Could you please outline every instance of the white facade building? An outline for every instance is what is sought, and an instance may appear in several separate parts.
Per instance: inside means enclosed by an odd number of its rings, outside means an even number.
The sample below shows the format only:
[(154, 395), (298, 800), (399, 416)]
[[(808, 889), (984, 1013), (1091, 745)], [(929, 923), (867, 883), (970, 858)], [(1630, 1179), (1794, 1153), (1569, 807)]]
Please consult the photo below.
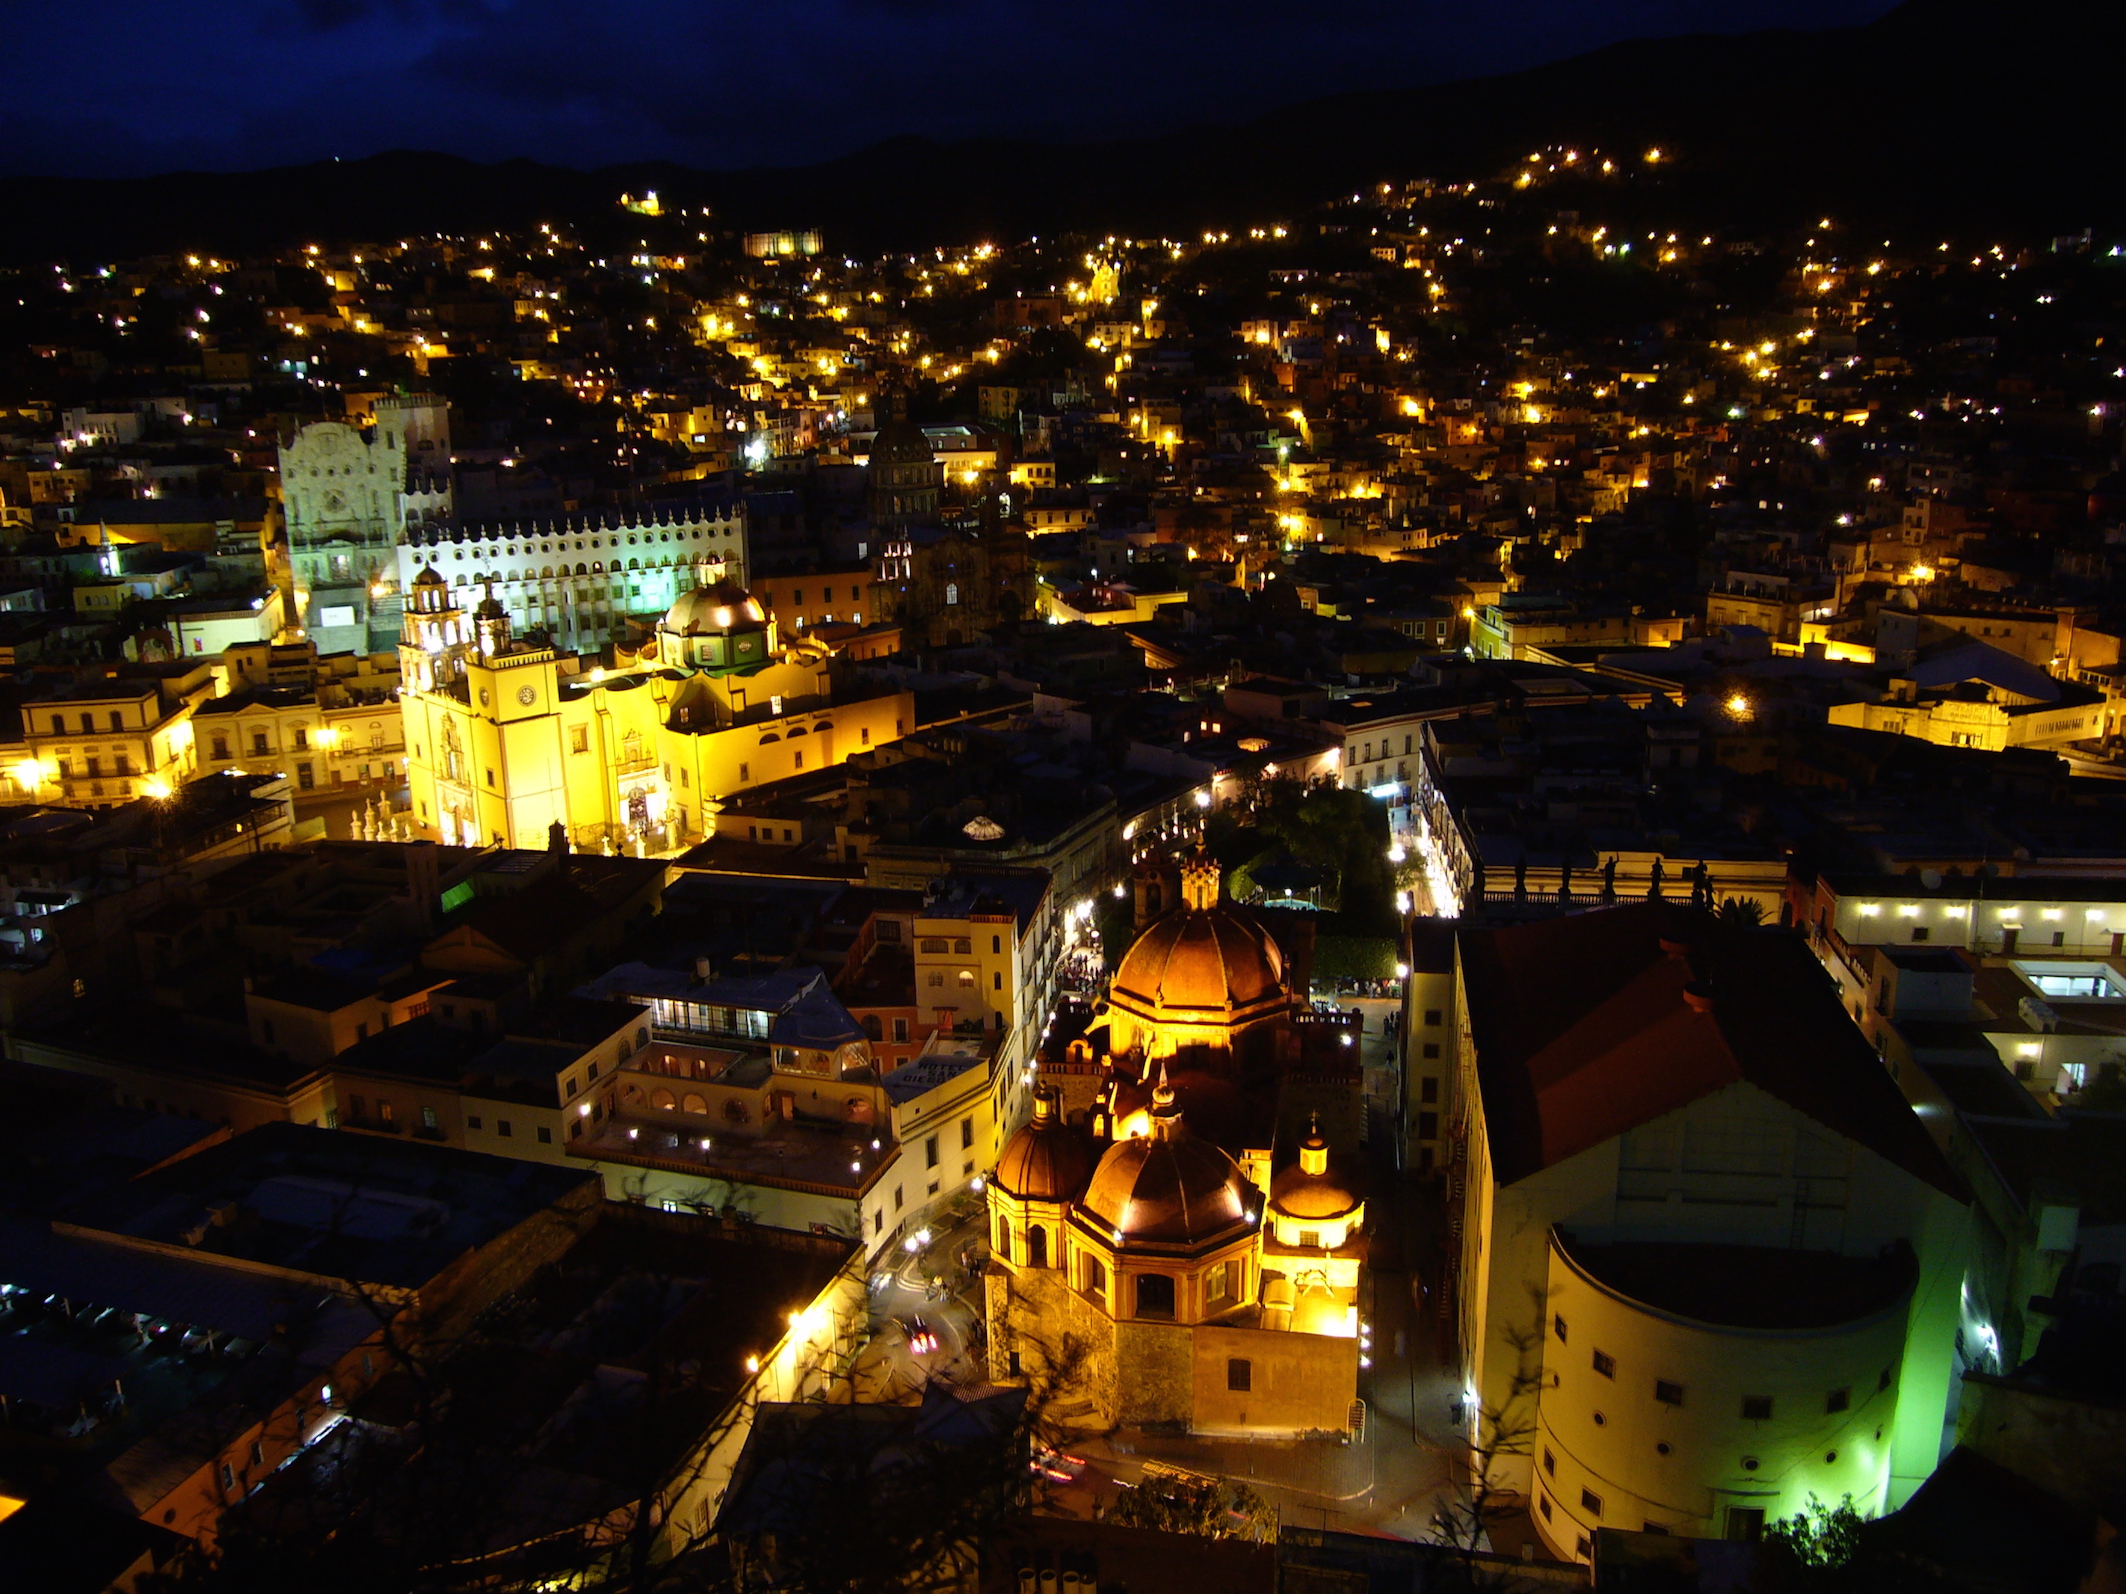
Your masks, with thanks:
[(397, 552), (397, 585), (407, 591), (422, 566), (432, 564), (449, 586), (455, 606), (470, 612), (489, 590), (507, 608), (515, 635), (542, 628), (560, 651), (595, 652), (627, 616), (663, 614), (695, 582), (698, 564), (720, 565), (722, 578), (744, 587), (747, 581), (747, 545), (742, 508), (734, 502), (689, 504), (637, 509), (601, 509), (539, 521), (482, 526), (410, 528)]

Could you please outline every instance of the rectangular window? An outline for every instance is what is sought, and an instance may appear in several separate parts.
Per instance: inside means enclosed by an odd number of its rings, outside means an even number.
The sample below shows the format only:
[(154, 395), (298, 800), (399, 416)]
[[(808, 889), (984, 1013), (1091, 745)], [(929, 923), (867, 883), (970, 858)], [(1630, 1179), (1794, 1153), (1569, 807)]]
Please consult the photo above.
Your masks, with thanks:
[(908, 1020), (904, 1017), (896, 1017), (893, 1021), (893, 1037), (896, 1043), (906, 1043), (909, 1038)]
[(904, 1195), (903, 1188), (897, 1184), (894, 1191), (894, 1206), (897, 1211), (902, 1209), (904, 1202)]
[(1601, 1497), (1583, 1486), (1580, 1498), (1581, 1507), (1591, 1516), (1599, 1518), (1603, 1511), (1603, 1502)]
[(1418, 1115), (1418, 1139), (1423, 1140), (1438, 1139), (1438, 1114), (1433, 1111), (1421, 1111)]
[(1252, 1369), (1250, 1360), (1242, 1358), (1229, 1358), (1227, 1362), (1227, 1387), (1230, 1392), (1251, 1392)]
[(1744, 1420), (1769, 1420), (1773, 1413), (1773, 1401), (1771, 1396), (1744, 1396), (1741, 1402), (1741, 1415)]
[(1423, 1021), (1426, 1026), (1431, 1027), (1439, 1026), (1442, 1022), (1442, 1010), (1434, 1009), (1429, 1009), (1424, 1011)]
[(1422, 1043), (1422, 1056), (1424, 1060), (1438, 1060), (1441, 1056), (1441, 1044), (1436, 1042)]
[(1175, 1313), (1175, 1282), (1172, 1277), (1160, 1274), (1142, 1274), (1136, 1280), (1136, 1315), (1141, 1318), (1173, 1319)]
[(582, 754), (588, 752), (588, 727), (579, 725), (571, 728), (571, 745), (570, 749), (572, 754)]
[(234, 1489), (236, 1480), (233, 1467), (225, 1461), (220, 1464), (219, 1470), (222, 1489), (226, 1492)]
[(1732, 1507), (1727, 1508), (1725, 1539), (1734, 1542), (1760, 1542), (1763, 1536), (1765, 1513), (1763, 1508)]
[(552, 1144), (552, 1136), (550, 1126), (539, 1126), (536, 1130), (537, 1141), (542, 1144)]
[(1568, 1342), (1567, 1322), (1560, 1314), (1554, 1314), (1553, 1321), (1553, 1328), (1555, 1336), (1561, 1344)]
[(1615, 1362), (1613, 1357), (1597, 1349), (1592, 1352), (1592, 1366), (1594, 1371), (1605, 1377), (1614, 1379), (1615, 1373)]
[(1847, 1411), (1850, 1407), (1851, 1392), (1849, 1387), (1841, 1387), (1827, 1392), (1825, 1410), (1828, 1415)]
[(1541, 1514), (1547, 1522), (1553, 1519), (1553, 1510), (1552, 1503), (1548, 1496), (1539, 1494), (1538, 1499), (1538, 1507)]
[(972, 1148), (974, 1141), (974, 1119), (969, 1116), (962, 1119), (960, 1125), (960, 1142), (962, 1149)]
[(565, 1081), (566, 1098), (574, 1098), (579, 1092), (579, 1084), (575, 1076), (569, 1076)]
[(1546, 1447), (1543, 1452), (1543, 1466), (1547, 1475), (1554, 1477), (1556, 1473), (1556, 1460), (1553, 1452)]
[(1438, 1098), (1438, 1086), (1439, 1082), (1436, 1078), (1426, 1077), (1421, 1080), (1421, 1101), (1427, 1105), (1436, 1103)]
[(309, 733), (307, 728), (298, 726), (294, 730), (294, 748), (299, 751), (307, 751), (309, 747)]
[(421, 1124), (423, 1129), (432, 1131), (439, 1128), (439, 1119), (435, 1108), (431, 1105), (423, 1105), (420, 1109)]
[(511, 1121), (498, 1118), (495, 1131), (498, 1136), (506, 1138), (512, 1137), (513, 1133)]
[(477, 1114), (468, 1114), (465, 1119), (466, 1126), (469, 1130), (478, 1131), (483, 1129), (483, 1118)]
[(940, 1158), (939, 1149), (939, 1140), (937, 1136), (933, 1135), (927, 1138), (925, 1144), (926, 1168), (934, 1168), (938, 1166)]
[(1679, 1408), (1684, 1402), (1684, 1390), (1682, 1384), (1658, 1379), (1655, 1385), (1655, 1399), (1660, 1403)]

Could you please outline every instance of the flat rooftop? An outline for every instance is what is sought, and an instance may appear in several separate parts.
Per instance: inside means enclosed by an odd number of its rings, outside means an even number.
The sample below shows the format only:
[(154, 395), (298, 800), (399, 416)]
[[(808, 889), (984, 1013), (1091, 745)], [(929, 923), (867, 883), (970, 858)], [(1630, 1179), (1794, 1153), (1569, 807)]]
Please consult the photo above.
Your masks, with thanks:
[(332, 1279), (403, 1288), (421, 1288), (459, 1257), (583, 1189), (592, 1177), (568, 1168), (283, 1123), (268, 1124), (96, 1196), (64, 1216), (72, 1231), (186, 1249), (202, 1257)]
[(1855, 1258), (1835, 1253), (1739, 1245), (1650, 1242), (1586, 1243), (1554, 1229), (1554, 1238), (1567, 1257), (1599, 1285), (1644, 1307), (1707, 1324), (1772, 1332), (1824, 1329), (1851, 1323), (1894, 1307), (1909, 1295), (1917, 1278), (1916, 1262), (1905, 1249), (1883, 1257)]

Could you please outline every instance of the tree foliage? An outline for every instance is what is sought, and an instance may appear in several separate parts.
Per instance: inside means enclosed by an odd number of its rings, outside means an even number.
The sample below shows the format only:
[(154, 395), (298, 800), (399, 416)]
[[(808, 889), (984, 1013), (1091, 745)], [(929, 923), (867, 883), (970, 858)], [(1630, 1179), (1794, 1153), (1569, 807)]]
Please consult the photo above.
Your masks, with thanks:
[(1123, 1525), (1213, 1538), (1271, 1542), (1276, 1538), (1278, 1518), (1276, 1510), (1253, 1488), (1233, 1480), (1149, 1471), (1139, 1484), (1120, 1493), (1107, 1519)]

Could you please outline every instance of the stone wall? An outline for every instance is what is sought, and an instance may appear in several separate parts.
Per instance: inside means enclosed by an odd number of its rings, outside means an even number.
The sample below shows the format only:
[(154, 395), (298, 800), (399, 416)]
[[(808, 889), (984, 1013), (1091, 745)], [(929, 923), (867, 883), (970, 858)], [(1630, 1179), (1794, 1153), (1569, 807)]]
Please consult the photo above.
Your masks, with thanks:
[[(1118, 1327), (1092, 1302), (1068, 1287), (1063, 1274), (1057, 1270), (1027, 1268), (1014, 1271), (992, 1260), (984, 1276), (989, 1333), (990, 1378), (994, 1383), (1029, 1383), (1055, 1423), (1103, 1431), (1133, 1419), (1119, 1411), (1117, 1343)], [(1058, 1378), (1051, 1359), (1076, 1354), (1077, 1364)], [(1012, 1372), (1012, 1353), (1019, 1355), (1019, 1372)]]

